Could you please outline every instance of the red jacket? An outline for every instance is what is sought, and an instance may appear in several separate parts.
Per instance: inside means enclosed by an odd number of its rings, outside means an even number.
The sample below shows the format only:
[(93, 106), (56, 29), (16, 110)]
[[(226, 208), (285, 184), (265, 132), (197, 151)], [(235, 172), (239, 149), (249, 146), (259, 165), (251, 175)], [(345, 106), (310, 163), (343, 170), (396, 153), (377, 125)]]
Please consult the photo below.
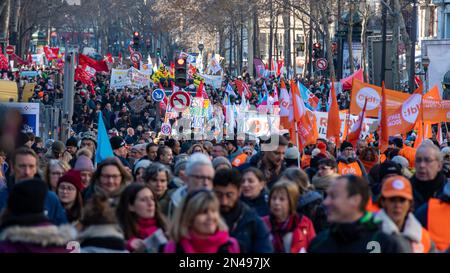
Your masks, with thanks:
[[(278, 234), (278, 235), (282, 235), (283, 241), (284, 253), (286, 250), (289, 246), (289, 253), (296, 253), (305, 252), (309, 246), (311, 242), (316, 235), (313, 225), (312, 221), (307, 217), (302, 215), (298, 216), (297, 214), (298, 219), (300, 219), (295, 226), (291, 230), (293, 230), (284, 234)], [(270, 220), (270, 216), (266, 216), (262, 218), (265, 223), (272, 234), (275, 252), (281, 252), (276, 246), (275, 237), (277, 236), (277, 232), (272, 228), (272, 224)], [(285, 242), (290, 239), (290, 243)]]

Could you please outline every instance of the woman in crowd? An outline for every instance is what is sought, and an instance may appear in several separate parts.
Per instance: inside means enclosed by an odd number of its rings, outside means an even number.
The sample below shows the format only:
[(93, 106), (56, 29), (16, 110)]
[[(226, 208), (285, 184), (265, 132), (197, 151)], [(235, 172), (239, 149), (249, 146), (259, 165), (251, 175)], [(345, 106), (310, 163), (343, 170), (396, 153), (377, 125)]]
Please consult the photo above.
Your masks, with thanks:
[(81, 180), (85, 188), (89, 186), (95, 169), (91, 159), (92, 157), (92, 153), (87, 149), (82, 149), (77, 152), (77, 158), (74, 165), (74, 169), (80, 171), (81, 179), (83, 180)]
[(227, 227), (220, 216), (219, 209), (220, 205), (219, 201), (212, 191), (204, 189), (189, 193), (177, 209), (172, 224), (170, 231), (170, 235), (171, 241), (165, 246), (164, 253), (239, 253), (239, 246), (236, 240), (229, 235)]
[(315, 237), (315, 231), (311, 220), (307, 217), (296, 212), (296, 209), (299, 196), (299, 191), (296, 185), (288, 181), (281, 180), (274, 185), (271, 189), (269, 199), (270, 215), (263, 217), (263, 221), (265, 222), (271, 233), (275, 253), (298, 253), (305, 252), (313, 238)]
[(155, 196), (161, 211), (164, 215), (168, 215), (169, 206), (171, 194), (176, 190), (174, 189), (168, 189), (168, 185), (172, 178), (171, 171), (167, 167), (162, 164), (158, 163), (152, 163), (149, 167), (145, 169), (144, 180), (150, 188), (155, 194)]
[(425, 253), (436, 252), (435, 244), (433, 243), (427, 230), (421, 226), (420, 222), (415, 217), (412, 212), (413, 204), (413, 193), (411, 184), (409, 180), (402, 176), (396, 175), (388, 178), (383, 182), (379, 202), (379, 206), (381, 209), (375, 216), (377, 219), (382, 221), (382, 231), (388, 234), (402, 235), (410, 242), (412, 251), (415, 253)]
[(72, 225), (77, 225), (80, 218), (83, 207), (83, 201), (81, 193), (85, 186), (82, 184), (80, 172), (75, 170), (70, 170), (59, 179), (56, 192), (60, 201), (64, 208), (67, 216), (68, 222), (74, 224)]
[(50, 159), (45, 171), (45, 182), (47, 183), (48, 187), (50, 190), (55, 192), (58, 182), (59, 178), (63, 176), (70, 168), (70, 166), (65, 162), (60, 160), (54, 159)]
[[(306, 173), (300, 169), (296, 168), (287, 168), (282, 174), (281, 179), (287, 180), (296, 184), (299, 190), (299, 196), (297, 208), (298, 213), (303, 214), (313, 221), (315, 230), (319, 232), (327, 227), (327, 220), (325, 208), (323, 207), (322, 203), (324, 199), (320, 193), (314, 190), (314, 186), (309, 182), (309, 179)], [(317, 162), (319, 162), (324, 159), (322, 159)]]
[(241, 200), (248, 205), (256, 210), (256, 211), (260, 217), (266, 216), (270, 213), (268, 202), (269, 193), (266, 187), (266, 180), (263, 174), (258, 168), (251, 167), (243, 171), (242, 181), (243, 180), (241, 188), (242, 191)]
[(101, 193), (106, 195), (109, 199), (113, 207), (117, 206), (121, 192), (132, 179), (131, 175), (127, 172), (123, 165), (118, 158), (114, 157), (106, 159), (99, 164), (96, 171), (93, 176), (91, 185), (85, 190), (84, 195), (85, 202), (95, 194)]
[[(144, 184), (138, 183), (133, 183), (125, 188), (121, 196), (120, 202), (117, 208), (117, 216), (127, 241), (127, 249), (131, 252), (143, 252), (148, 250), (144, 240), (153, 235), (156, 234), (161, 237), (162, 243), (168, 242), (164, 234), (167, 230), (164, 218), (158, 208), (155, 195), (149, 187)], [(163, 251), (158, 249), (161, 245), (152, 246), (157, 253)]]
[(77, 240), (80, 244), (82, 253), (129, 253), (126, 249), (126, 242), (123, 234), (118, 224), (114, 209), (110, 205), (106, 195), (99, 194), (91, 198), (87, 203), (83, 210), (81, 221), (81, 230), (78, 236)]
[(208, 154), (205, 151), (205, 150), (201, 144), (195, 144), (191, 146), (187, 152), (187, 154), (192, 155), (190, 154), (197, 153), (203, 153)]
[(142, 159), (135, 164), (133, 172), (134, 182), (141, 183), (145, 183), (144, 177), (145, 171), (145, 169), (149, 167), (152, 163), (151, 161), (146, 159)]

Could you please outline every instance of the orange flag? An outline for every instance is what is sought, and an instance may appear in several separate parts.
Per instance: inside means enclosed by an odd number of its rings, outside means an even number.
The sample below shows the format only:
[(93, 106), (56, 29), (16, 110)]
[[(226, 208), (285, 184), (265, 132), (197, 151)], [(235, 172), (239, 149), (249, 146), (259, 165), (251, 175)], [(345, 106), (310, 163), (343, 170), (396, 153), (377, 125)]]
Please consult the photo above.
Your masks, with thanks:
[(367, 99), (366, 97), (365, 102), (363, 108), (359, 116), (357, 121), (351, 129), (351, 130), (347, 137), (347, 141), (348, 141), (353, 144), (354, 148), (356, 146), (357, 142), (360, 138), (360, 134), (361, 134), (363, 124), (365, 116), (366, 109), (367, 103)]
[(379, 113), (380, 126), (379, 127), (379, 144), (380, 154), (383, 153), (388, 148), (389, 142), (388, 122), (387, 121), (387, 100), (385, 91), (384, 80), (382, 84), (381, 99), (381, 105)]
[(416, 125), (417, 131), (417, 135), (415, 140), (414, 147), (415, 148), (417, 149), (420, 146), (424, 139), (428, 139), (432, 137), (432, 127), (430, 122), (425, 122), (425, 123), (420, 120), (419, 119)]
[(331, 103), (329, 108), (328, 117), (328, 121), (333, 121), (328, 123), (326, 136), (329, 140), (332, 137), (334, 137), (336, 146), (339, 147), (340, 145), (340, 133), (341, 123), (339, 113), (339, 107), (337, 102), (336, 93), (334, 86), (334, 82), (332, 80), (332, 85), (330, 94), (331, 98)]
[(292, 102), (292, 107), (289, 116), (289, 121), (293, 124), (297, 126), (295, 135), (293, 135), (293, 139), (295, 139), (295, 142), (301, 151), (305, 147), (310, 144), (314, 144), (318, 138), (318, 134), (317, 125), (314, 114), (306, 108), (302, 99), (299, 91), (297, 85), (294, 80), (291, 80)]

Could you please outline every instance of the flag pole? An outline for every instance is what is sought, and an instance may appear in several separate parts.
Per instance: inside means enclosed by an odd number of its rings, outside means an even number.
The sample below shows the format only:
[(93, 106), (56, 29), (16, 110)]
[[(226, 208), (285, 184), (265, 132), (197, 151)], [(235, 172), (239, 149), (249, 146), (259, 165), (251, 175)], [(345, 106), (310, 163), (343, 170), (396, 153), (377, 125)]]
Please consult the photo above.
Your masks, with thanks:
[[(298, 132), (298, 127), (297, 122), (294, 121), (295, 125), (296, 141), (298, 149), (300, 149), (299, 141)], [(297, 159), (299, 160), (297, 160), (298, 162), (298, 168), (302, 167), (301, 166), (300, 162), (300, 158), (301, 156), (299, 152), (299, 155)]]

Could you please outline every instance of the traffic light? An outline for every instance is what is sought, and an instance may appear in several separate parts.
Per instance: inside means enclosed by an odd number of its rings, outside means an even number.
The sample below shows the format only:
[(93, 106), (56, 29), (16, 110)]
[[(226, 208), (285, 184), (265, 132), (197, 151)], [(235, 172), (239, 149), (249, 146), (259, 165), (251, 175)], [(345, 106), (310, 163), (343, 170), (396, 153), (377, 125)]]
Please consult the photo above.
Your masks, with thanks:
[(161, 52), (160, 48), (157, 48), (156, 52), (156, 56), (159, 57), (161, 57)]
[(185, 58), (181, 57), (180, 57), (176, 59), (175, 64), (175, 85), (181, 88), (185, 88), (186, 87), (187, 75), (187, 63)]
[(313, 44), (313, 58), (316, 59), (321, 58), (322, 56), (322, 51), (321, 44), (317, 42)]
[(135, 51), (139, 50), (139, 49), (140, 33), (136, 31), (133, 34), (133, 46), (134, 50), (137, 50)]

